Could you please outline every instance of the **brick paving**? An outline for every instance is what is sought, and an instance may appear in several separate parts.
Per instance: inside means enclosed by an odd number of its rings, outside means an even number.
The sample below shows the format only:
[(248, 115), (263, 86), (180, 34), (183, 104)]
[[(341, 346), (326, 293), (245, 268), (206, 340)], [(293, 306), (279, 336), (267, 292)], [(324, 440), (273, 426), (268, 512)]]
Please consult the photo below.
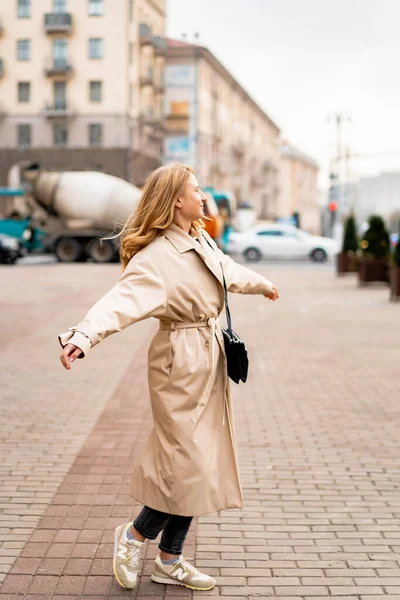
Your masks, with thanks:
[[(245, 508), (201, 517), (190, 531), (185, 554), (196, 557), (196, 565), (217, 576), (218, 586), (209, 593), (193, 592), (193, 597), (218, 596), (240, 600), (268, 597), (293, 600), (326, 598), (372, 600), (384, 595), (400, 599), (400, 442), (398, 433), (400, 378), (398, 363), (400, 344), (399, 306), (389, 303), (387, 287), (358, 288), (353, 277), (337, 280), (329, 268), (256, 265), (281, 289), (281, 300), (276, 305), (256, 297), (232, 297), (235, 329), (246, 339), (251, 359), (250, 381), (244, 386), (233, 386)], [(0, 282), (11, 275), (14, 290), (7, 289), (8, 314), (4, 326), (9, 332), (2, 349), (2, 387), (6, 392), (1, 429), (2, 442), (6, 442), (7, 462), (3, 462), (1, 518), (6, 525), (1, 531), (0, 563), (11, 567), (0, 589), (0, 599), (59, 600), (135, 597), (139, 599), (191, 597), (189, 590), (163, 587), (148, 580), (157, 543), (149, 543), (139, 588), (131, 593), (121, 589), (111, 576), (112, 529), (138, 512), (128, 492), (130, 468), (151, 424), (145, 381), (147, 339), (155, 325), (142, 323), (103, 343), (70, 373), (60, 370), (57, 345), (48, 343), (54, 334), (81, 316), (82, 310), (111, 285), (118, 267), (48, 265), (0, 269)], [(32, 320), (25, 317), (34, 301)]]

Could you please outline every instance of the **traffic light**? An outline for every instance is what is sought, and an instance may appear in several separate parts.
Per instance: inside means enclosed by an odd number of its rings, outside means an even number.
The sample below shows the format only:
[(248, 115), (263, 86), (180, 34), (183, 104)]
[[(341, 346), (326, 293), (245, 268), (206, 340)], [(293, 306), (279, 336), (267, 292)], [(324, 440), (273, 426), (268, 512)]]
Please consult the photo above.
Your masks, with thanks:
[(332, 213), (337, 211), (337, 203), (333, 201), (331, 201), (328, 206), (330, 212), (332, 212)]

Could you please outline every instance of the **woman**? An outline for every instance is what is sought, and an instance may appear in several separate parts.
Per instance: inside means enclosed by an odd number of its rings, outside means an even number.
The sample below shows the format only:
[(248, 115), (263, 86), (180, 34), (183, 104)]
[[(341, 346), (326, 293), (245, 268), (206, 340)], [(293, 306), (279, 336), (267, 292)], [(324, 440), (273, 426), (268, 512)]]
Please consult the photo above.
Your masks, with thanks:
[(182, 585), (195, 590), (209, 590), (216, 584), (213, 578), (200, 572), (182, 556), (182, 548), (193, 516), (243, 506), (238, 470), (232, 408), (221, 327), (218, 318), (224, 304), (223, 269), (229, 291), (250, 294), (262, 294), (273, 301), (279, 297), (276, 287), (260, 275), (236, 263), (222, 253), (203, 229), (203, 204), (206, 198), (190, 168), (174, 164), (161, 167), (150, 174), (137, 209), (128, 219), (122, 232), (121, 257), (123, 272), (115, 286), (90, 309), (83, 321), (58, 337), (62, 346), (61, 363), (68, 370), (76, 358), (83, 358), (91, 348), (108, 336), (146, 318), (155, 317), (161, 325), (150, 345), (148, 360), (148, 378), (154, 425), (133, 473), (131, 493), (144, 507), (136, 520), (116, 527), (113, 568), (116, 578), (122, 587), (135, 588), (144, 539), (154, 539), (163, 531), (151, 579), (156, 582)]

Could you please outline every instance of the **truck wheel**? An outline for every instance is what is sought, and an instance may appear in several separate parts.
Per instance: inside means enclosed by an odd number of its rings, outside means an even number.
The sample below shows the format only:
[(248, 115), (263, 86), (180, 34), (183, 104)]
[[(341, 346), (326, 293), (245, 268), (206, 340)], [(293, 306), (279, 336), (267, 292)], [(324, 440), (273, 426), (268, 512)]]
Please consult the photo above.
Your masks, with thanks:
[(89, 244), (87, 250), (89, 256), (94, 262), (99, 263), (106, 263), (111, 262), (114, 260), (116, 252), (113, 244), (107, 240), (102, 242), (98, 239), (93, 239)]
[(84, 250), (81, 244), (77, 239), (73, 238), (63, 237), (58, 240), (55, 245), (55, 252), (57, 259), (61, 262), (79, 262), (84, 255)]

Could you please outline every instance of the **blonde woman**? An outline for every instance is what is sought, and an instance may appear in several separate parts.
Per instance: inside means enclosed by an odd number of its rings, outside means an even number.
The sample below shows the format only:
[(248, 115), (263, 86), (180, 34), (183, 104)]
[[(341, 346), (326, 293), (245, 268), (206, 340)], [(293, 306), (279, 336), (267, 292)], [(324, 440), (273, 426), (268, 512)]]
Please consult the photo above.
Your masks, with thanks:
[(159, 328), (150, 345), (148, 359), (148, 379), (154, 425), (133, 473), (130, 495), (145, 506), (137, 518), (116, 528), (113, 567), (115, 576), (122, 587), (135, 588), (143, 545), (146, 539), (155, 539), (161, 531), (160, 552), (155, 561), (152, 580), (161, 583), (182, 585), (195, 590), (210, 590), (216, 583), (213, 578), (199, 571), (182, 556), (182, 548), (193, 517), (243, 505), (239, 477), (232, 407), (221, 326), (218, 317), (223, 309), (224, 299), (222, 264), (229, 291), (247, 294), (259, 294), (275, 301), (279, 296), (275, 286), (259, 274), (236, 263), (222, 252), (203, 230), (203, 205), (205, 198), (191, 169), (182, 165), (174, 164), (161, 167), (152, 173), (146, 183), (137, 209), (129, 218), (122, 232), (121, 257), (123, 272), (115, 286), (89, 310), (83, 321), (58, 337), (62, 346), (61, 362), (68, 371), (75, 359), (84, 357), (90, 349), (110, 335), (149, 317), (158, 318)]

